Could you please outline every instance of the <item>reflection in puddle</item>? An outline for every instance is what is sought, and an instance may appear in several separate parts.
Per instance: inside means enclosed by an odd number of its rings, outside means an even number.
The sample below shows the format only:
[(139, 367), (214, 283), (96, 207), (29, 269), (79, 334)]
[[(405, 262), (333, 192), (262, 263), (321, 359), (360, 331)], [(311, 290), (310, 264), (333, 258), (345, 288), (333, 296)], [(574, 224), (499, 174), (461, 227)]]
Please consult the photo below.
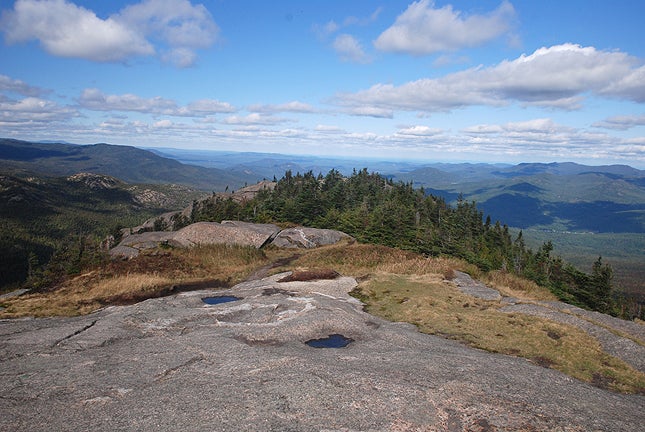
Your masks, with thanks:
[(339, 334), (332, 334), (325, 338), (318, 339), (314, 339), (304, 342), (309, 346), (316, 348), (342, 348), (350, 344), (354, 340)]
[(209, 305), (213, 305), (241, 300), (241, 298), (233, 296), (227, 296), (223, 295), (225, 296), (218, 296), (206, 297), (202, 298), (203, 302)]

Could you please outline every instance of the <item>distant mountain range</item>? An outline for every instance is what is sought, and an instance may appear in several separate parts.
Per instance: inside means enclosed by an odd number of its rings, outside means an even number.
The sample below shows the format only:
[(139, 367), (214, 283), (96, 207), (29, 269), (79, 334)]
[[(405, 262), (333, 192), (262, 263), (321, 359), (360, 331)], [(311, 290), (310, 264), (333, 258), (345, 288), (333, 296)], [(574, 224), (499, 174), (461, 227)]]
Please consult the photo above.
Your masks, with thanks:
[(208, 191), (219, 191), (229, 187), (237, 188), (247, 182), (256, 182), (255, 178), (215, 168), (208, 168), (192, 165), (183, 164), (175, 160), (160, 156), (152, 152), (129, 146), (113, 145), (107, 144), (77, 145), (62, 143), (38, 143), (7, 139), (0, 139), (0, 166), (5, 172), (18, 173), (30, 173), (53, 176), (67, 176), (82, 172), (88, 172), (112, 176), (129, 183), (149, 183), (153, 184), (172, 183), (185, 185)]
[[(585, 262), (599, 255), (610, 258), (612, 263), (624, 261), (630, 275), (635, 275), (645, 266), (645, 172), (626, 165), (589, 166), (572, 163), (475, 164), (471, 163), (437, 163), (286, 155), (282, 154), (169, 149), (165, 148), (145, 149), (109, 144), (77, 145), (65, 143), (38, 143), (0, 138), (0, 174), (25, 180), (31, 175), (39, 178), (66, 177), (81, 173), (91, 173), (110, 176), (129, 183), (144, 184), (178, 184), (210, 193), (236, 190), (264, 179), (281, 178), (287, 170), (303, 173), (310, 171), (325, 174), (334, 168), (345, 175), (364, 168), (397, 181), (409, 182), (453, 204), (461, 197), (467, 201), (475, 201), (484, 214), (513, 228), (525, 230), (527, 240), (539, 245), (542, 241), (553, 240), (558, 248), (557, 252), (574, 261), (583, 256)], [(642, 286), (642, 279), (631, 276), (632, 286)]]
[(442, 196), (449, 201), (455, 201), (461, 193), (464, 199), (477, 202), (479, 207), (494, 219), (502, 220), (509, 225), (518, 228), (537, 228), (570, 231), (612, 232), (617, 233), (630, 232), (645, 233), (645, 172), (625, 165), (589, 166), (572, 163), (525, 163), (500, 169), (487, 165), (462, 164), (429, 166), (403, 173), (391, 175), (395, 180), (410, 181), (417, 187), (424, 187), (431, 193)]
[(280, 178), (286, 171), (322, 173), (335, 169), (346, 175), (357, 169), (366, 167), (396, 181), (410, 182), (453, 203), (460, 197), (468, 201), (476, 201), (480, 209), (494, 220), (500, 220), (512, 227), (562, 231), (586, 231), (600, 233), (645, 233), (645, 172), (625, 165), (590, 166), (573, 163), (524, 163), (516, 165), (460, 163), (456, 164), (301, 156), (274, 154), (155, 148), (147, 150), (126, 146), (104, 144), (78, 145), (63, 143), (37, 143), (0, 138), (0, 162), (2, 169), (12, 174), (33, 172), (40, 175), (63, 176), (84, 172), (108, 175), (130, 183), (170, 183), (181, 184), (207, 191), (221, 191), (233, 189), (265, 179)]

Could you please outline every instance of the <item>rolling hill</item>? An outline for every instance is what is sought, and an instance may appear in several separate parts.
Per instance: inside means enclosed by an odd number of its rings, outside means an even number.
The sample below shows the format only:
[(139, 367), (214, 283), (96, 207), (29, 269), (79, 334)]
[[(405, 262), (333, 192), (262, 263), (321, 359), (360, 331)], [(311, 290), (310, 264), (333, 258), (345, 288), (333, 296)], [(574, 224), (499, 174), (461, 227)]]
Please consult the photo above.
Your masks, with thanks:
[(8, 139), (0, 139), (0, 165), (5, 172), (10, 171), (14, 173), (31, 173), (50, 176), (67, 176), (82, 172), (88, 172), (115, 177), (129, 183), (150, 183), (154, 184), (171, 183), (186, 185), (205, 191), (223, 191), (226, 187), (237, 188), (248, 182), (255, 182), (262, 179), (238, 174), (224, 170), (183, 164), (175, 160), (163, 157), (149, 151), (129, 146), (104, 144), (82, 145), (55, 143), (38, 143)]

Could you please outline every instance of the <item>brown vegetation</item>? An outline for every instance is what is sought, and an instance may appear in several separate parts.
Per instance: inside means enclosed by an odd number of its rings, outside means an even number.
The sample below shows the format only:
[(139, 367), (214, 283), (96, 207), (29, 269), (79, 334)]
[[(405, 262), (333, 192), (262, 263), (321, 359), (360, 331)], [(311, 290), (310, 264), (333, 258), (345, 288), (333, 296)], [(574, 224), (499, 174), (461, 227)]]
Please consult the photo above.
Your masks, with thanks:
[(190, 289), (229, 287), (244, 280), (256, 268), (268, 262), (263, 252), (254, 248), (222, 245), (211, 245), (185, 249), (156, 250), (127, 261), (115, 260), (100, 268), (91, 270), (73, 278), (68, 279), (44, 292), (25, 295), (3, 301), (3, 305), (6, 309), (0, 312), (0, 318), (10, 318), (24, 316), (53, 316), (58, 315), (69, 316), (89, 313), (107, 305), (132, 303), (146, 299), (167, 295)]

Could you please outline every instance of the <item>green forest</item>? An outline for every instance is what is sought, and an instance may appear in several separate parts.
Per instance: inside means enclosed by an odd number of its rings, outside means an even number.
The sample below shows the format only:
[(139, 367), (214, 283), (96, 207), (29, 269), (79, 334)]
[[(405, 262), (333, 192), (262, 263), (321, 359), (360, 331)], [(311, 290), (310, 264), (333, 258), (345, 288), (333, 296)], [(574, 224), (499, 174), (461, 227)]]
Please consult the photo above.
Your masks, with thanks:
[(633, 319), (636, 308), (633, 300), (617, 296), (612, 288), (612, 269), (599, 258), (590, 266), (591, 273), (583, 272), (553, 254), (553, 243), (547, 242), (534, 251), (526, 246), (521, 231), (513, 238), (507, 226), (484, 216), (475, 203), (459, 199), (455, 206), (448, 205), (443, 199), (414, 188), (411, 183), (394, 182), (364, 169), (346, 177), (333, 169), (326, 175), (303, 174), (287, 171), (272, 190), (264, 189), (253, 199), (242, 203), (215, 194), (210, 199), (194, 202), (191, 218), (181, 222), (185, 224), (201, 221), (218, 221), (231, 219), (262, 223), (280, 223), (341, 230), (362, 242), (378, 244), (409, 250), (428, 256), (447, 255), (459, 257), (479, 267), (482, 271), (505, 270), (534, 281), (548, 288), (563, 301), (581, 307)]

